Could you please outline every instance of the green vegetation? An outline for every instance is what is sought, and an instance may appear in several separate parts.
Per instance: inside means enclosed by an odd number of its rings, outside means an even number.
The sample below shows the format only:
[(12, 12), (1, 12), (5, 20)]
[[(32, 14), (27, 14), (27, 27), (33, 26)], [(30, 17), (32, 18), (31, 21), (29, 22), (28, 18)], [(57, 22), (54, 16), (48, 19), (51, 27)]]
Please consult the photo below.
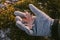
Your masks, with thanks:
[[(0, 8), (0, 28), (2, 29), (11, 28), (10, 38), (13, 40), (46, 40), (42, 37), (33, 37), (29, 36), (23, 31), (18, 28), (17, 27), (15, 24), (15, 18), (14, 11), (17, 10), (23, 11), (24, 10), (29, 10), (28, 4), (32, 3), (33, 4), (39, 8), (41, 10), (48, 14), (50, 17), (60, 19), (60, 0), (21, 0), (23, 1), (19, 1), (13, 4), (9, 4), (5, 7), (7, 8)], [(5, 1), (4, 0), (0, 3), (4, 3)], [(38, 4), (39, 3), (41, 4)], [(48, 40), (48, 39), (47, 38), (47, 40)]]

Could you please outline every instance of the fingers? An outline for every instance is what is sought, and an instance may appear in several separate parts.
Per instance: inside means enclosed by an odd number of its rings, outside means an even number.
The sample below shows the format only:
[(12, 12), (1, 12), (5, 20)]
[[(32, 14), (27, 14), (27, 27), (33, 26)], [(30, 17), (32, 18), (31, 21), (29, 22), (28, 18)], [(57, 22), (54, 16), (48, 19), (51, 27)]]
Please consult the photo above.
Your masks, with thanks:
[(30, 28), (26, 26), (19, 21), (16, 22), (17, 27), (26, 32), (27, 34), (32, 35), (33, 33), (32, 29), (31, 31)]
[[(21, 22), (23, 21), (23, 20), (21, 16), (22, 14), (25, 18), (25, 15), (22, 13), (24, 12), (16, 11), (14, 13), (16, 16), (16, 23), (17, 27), (29, 34), (33, 34), (33, 31), (29, 29), (32, 29), (32, 27), (27, 26)], [(29, 14), (30, 15), (27, 11), (26, 14), (28, 15)]]
[(14, 15), (22, 17), (25, 17), (25, 13), (20, 11), (16, 11), (15, 10)]
[(37, 14), (38, 10), (33, 4), (29, 4), (29, 7), (33, 13), (37, 16), (39, 16), (39, 14), (38, 12)]
[(25, 25), (21, 23), (23, 22), (20, 21), (16, 21), (16, 23), (17, 27), (21, 29), (22, 30), (26, 29), (25, 28)]
[(37, 8), (32, 4), (29, 4), (29, 7), (31, 10), (37, 17), (42, 18), (50, 18), (47, 14)]
[(16, 16), (16, 21), (22, 21), (22, 18), (18, 16)]
[(26, 29), (30, 30), (30, 27), (29, 26), (25, 26), (25, 24), (24, 24), (20, 21), (16, 21), (16, 23), (17, 27), (21, 29), (21, 30), (25, 30)]

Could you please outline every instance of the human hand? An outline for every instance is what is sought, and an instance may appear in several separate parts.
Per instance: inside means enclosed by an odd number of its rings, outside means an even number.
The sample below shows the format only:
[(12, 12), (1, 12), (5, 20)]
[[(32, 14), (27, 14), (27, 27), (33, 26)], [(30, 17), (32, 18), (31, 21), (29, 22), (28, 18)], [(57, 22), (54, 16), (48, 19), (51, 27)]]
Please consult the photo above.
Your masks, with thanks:
[[(20, 21), (23, 21), (27, 23), (28, 24), (23, 24), (30, 29), (32, 29), (33, 23), (34, 20), (33, 15), (32, 16), (29, 12), (25, 11), (26, 12), (15, 11), (14, 14), (19, 17), (15, 18), (18, 19), (16, 21), (20, 20), (21, 19), (23, 19)], [(20, 18), (20, 17), (21, 17), (21, 18)]]

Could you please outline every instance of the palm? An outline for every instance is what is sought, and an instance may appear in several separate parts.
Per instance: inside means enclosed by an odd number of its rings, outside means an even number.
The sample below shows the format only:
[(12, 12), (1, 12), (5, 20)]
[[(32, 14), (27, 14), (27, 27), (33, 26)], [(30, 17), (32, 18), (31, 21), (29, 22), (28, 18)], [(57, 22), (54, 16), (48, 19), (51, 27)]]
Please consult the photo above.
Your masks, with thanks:
[(26, 12), (26, 21), (28, 24), (32, 24), (33, 22), (32, 14), (31, 16), (30, 13)]
[(26, 17), (24, 21), (27, 22), (27, 25), (31, 30), (32, 26), (34, 19), (33, 21), (32, 15), (29, 14), (31, 13), (25, 12), (26, 13)]

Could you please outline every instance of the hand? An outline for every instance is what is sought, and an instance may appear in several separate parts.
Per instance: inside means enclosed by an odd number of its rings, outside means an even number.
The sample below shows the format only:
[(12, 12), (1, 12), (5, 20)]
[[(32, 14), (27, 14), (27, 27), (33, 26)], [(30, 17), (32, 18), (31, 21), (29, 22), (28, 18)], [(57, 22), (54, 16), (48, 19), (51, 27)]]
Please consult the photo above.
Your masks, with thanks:
[[(21, 21), (25, 26), (28, 27), (29, 29), (32, 29), (33, 23), (35, 18), (34, 16), (30, 14), (29, 12), (25, 11), (25, 12), (19, 12), (19, 11), (16, 11), (14, 14), (16, 14), (16, 18), (17, 20), (16, 21), (18, 21), (18, 20)], [(20, 17), (22, 15), (25, 16), (25, 17), (22, 18), (22, 17)], [(22, 14), (20, 15), (20, 14)], [(25, 14), (25, 15), (24, 15)], [(25, 23), (24, 23), (25, 22)]]

